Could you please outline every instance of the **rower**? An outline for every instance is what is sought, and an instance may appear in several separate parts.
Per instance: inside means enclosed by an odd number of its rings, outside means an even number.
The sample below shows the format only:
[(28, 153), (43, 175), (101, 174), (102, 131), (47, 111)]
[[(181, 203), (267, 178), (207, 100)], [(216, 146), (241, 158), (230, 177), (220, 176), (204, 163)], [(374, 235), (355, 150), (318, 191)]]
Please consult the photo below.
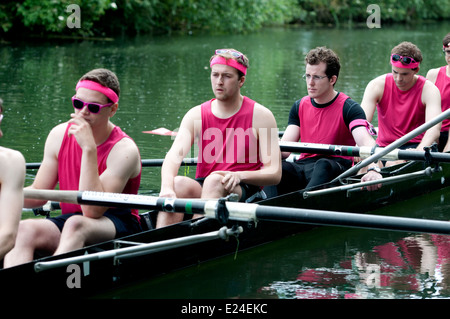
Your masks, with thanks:
[[(426, 76), (426, 78), (436, 85), (439, 90), (441, 94), (441, 107), (443, 112), (450, 108), (450, 32), (443, 39), (443, 51), (445, 60), (448, 65), (437, 68), (429, 70)], [(449, 140), (450, 119), (445, 119), (442, 123), (438, 146), (439, 151), (446, 152), (450, 152), (450, 138)]]
[[(313, 143), (342, 145), (355, 146), (353, 145), (374, 147), (376, 142), (369, 132), (373, 132), (373, 128), (366, 118), (361, 106), (341, 92), (337, 92), (334, 87), (338, 79), (340, 68), (339, 58), (333, 50), (323, 47), (319, 47), (310, 51), (305, 57), (306, 71), (303, 77), (306, 81), (308, 95), (295, 102), (290, 111), (288, 125), (280, 141), (293, 142)], [(353, 157), (344, 155), (326, 155), (301, 153), (300, 159), (293, 162), (283, 161), (282, 166), (282, 179), (277, 188), (279, 194), (290, 192), (305, 188), (312, 188), (330, 181), (351, 167), (353, 163)], [(375, 162), (368, 166), (370, 170), (362, 177), (362, 181), (368, 181), (382, 178), (379, 172), (379, 168)], [(369, 187), (370, 191), (377, 189), (381, 186), (377, 184)], [(291, 152), (282, 152), (283, 158), (287, 158)]]
[[(232, 193), (237, 194), (240, 201), (245, 201), (261, 190), (261, 186), (278, 184), (281, 176), (281, 161), (276, 120), (269, 109), (245, 96), (241, 95), (240, 91), (245, 82), (249, 61), (244, 54), (233, 49), (218, 49), (210, 60), (211, 73), (210, 78), (215, 98), (189, 110), (184, 117), (174, 141), (164, 161), (161, 171), (161, 185), (160, 196), (172, 198), (220, 198)], [(189, 151), (196, 139), (199, 149), (196, 179), (192, 179), (186, 176), (177, 176), (182, 161)], [(181, 221), (183, 217), (182, 213), (159, 212), (157, 228)]]
[[(137, 194), (141, 178), (141, 161), (138, 148), (132, 139), (109, 120), (117, 113), (120, 90), (120, 85), (116, 75), (108, 69), (94, 69), (81, 77), (75, 89), (77, 93), (71, 98), (74, 111), (69, 120), (53, 128), (46, 141), (42, 163), (30, 188), (52, 190), (59, 183), (59, 190), (73, 190)], [(141, 231), (137, 209), (115, 208), (67, 203), (61, 202), (62, 214), (48, 219), (27, 219), (21, 221), (15, 247), (5, 257), (5, 268), (30, 261), (34, 258), (35, 251), (42, 251), (48, 254), (60, 254), (80, 248), (86, 245), (121, 237)], [(41, 206), (47, 202), (42, 200), (25, 199), (25, 207), (31, 208)]]
[[(379, 131), (376, 142), (380, 147), (385, 147), (427, 122), (441, 114), (441, 101), (439, 91), (435, 85), (418, 74), (423, 57), (419, 48), (411, 42), (403, 42), (392, 48), (390, 59), (392, 73), (381, 75), (370, 82), (366, 88), (361, 105), (365, 112), (368, 120), (372, 121), (376, 109), (377, 110)], [(441, 125), (437, 124), (409, 141), (399, 148), (408, 149), (414, 149), (422, 151), (425, 146), (430, 146), (439, 138)], [(388, 161), (385, 166), (389, 166), (405, 161)]]
[[(13, 248), (17, 234), (19, 222), (21, 218), (23, 201), (23, 189), (25, 178), (25, 160), (22, 154), (18, 151), (4, 147), (0, 147), (0, 234), (0, 260)], [(0, 126), (4, 117), (3, 110), (3, 102), (0, 98)], [(0, 127), (0, 137), (4, 136)]]

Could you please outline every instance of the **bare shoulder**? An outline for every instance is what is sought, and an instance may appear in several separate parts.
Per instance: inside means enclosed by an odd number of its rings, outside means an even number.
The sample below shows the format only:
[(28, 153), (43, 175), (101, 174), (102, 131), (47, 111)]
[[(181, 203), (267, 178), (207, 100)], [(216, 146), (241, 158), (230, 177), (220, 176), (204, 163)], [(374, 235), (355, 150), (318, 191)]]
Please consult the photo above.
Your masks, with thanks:
[(427, 73), (426, 78), (434, 84), (436, 82), (437, 76), (439, 72), (440, 68), (433, 68), (435, 69), (430, 69)]
[(52, 128), (52, 129), (49, 133), (47, 139), (53, 143), (59, 140), (60, 141), (62, 141), (65, 132), (68, 125), (68, 122), (64, 122), (64, 123), (59, 124)]
[(269, 118), (274, 118), (274, 116), (271, 110), (268, 108), (264, 106), (259, 103), (255, 102), (254, 107), (254, 114), (262, 117)]
[(0, 182), (9, 179), (14, 180), (20, 177), (24, 177), (25, 173), (25, 159), (23, 155), (18, 151), (8, 148), (0, 147), (0, 163), (2, 163), (0, 166)]
[(16, 163), (20, 165), (25, 163), (25, 161), (24, 157), (21, 152), (11, 149), (3, 147), (0, 147), (0, 163), (2, 163), (2, 166), (7, 166), (3, 164), (14, 164)]
[(385, 75), (381, 75), (375, 78), (369, 82), (368, 87), (370, 87), (372, 89), (376, 88), (377, 89), (384, 89), (384, 87), (386, 79), (387, 74), (383, 74)]
[(201, 105), (196, 105), (198, 106), (193, 107), (186, 112), (183, 119), (190, 120), (200, 120), (201, 118)]

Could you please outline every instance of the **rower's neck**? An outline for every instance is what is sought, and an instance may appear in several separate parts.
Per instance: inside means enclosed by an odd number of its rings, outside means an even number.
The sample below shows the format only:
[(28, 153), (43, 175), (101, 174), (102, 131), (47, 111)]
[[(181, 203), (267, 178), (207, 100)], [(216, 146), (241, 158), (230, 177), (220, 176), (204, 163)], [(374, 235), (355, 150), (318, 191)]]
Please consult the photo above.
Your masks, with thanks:
[(242, 105), (244, 97), (240, 94), (238, 94), (235, 98), (231, 99), (223, 100), (219, 100), (217, 99), (213, 101), (212, 106), (212, 111), (214, 115), (220, 118), (227, 118), (232, 116), (237, 113), (240, 109)]

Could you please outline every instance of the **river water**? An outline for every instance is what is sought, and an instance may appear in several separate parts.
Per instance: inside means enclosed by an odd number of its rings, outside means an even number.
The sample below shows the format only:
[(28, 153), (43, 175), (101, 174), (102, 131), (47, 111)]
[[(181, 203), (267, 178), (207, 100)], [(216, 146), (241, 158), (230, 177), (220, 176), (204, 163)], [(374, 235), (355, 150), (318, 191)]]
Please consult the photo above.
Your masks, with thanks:
[[(71, 100), (77, 80), (90, 69), (104, 67), (115, 71), (121, 83), (121, 94), (119, 111), (112, 120), (137, 142), (143, 159), (163, 158), (172, 142), (170, 137), (146, 134), (142, 132), (162, 127), (176, 129), (185, 113), (192, 107), (212, 98), (208, 61), (216, 48), (232, 47), (246, 53), (250, 60), (250, 68), (242, 93), (272, 109), (281, 131), (285, 128), (292, 103), (306, 94), (306, 86), (301, 77), (304, 72), (304, 56), (312, 47), (326, 46), (336, 51), (341, 59), (342, 69), (336, 88), (360, 102), (366, 85), (372, 78), (390, 71), (389, 58), (391, 48), (402, 41), (410, 41), (418, 45), (425, 57), (419, 74), (426, 75), (427, 70), (444, 64), (441, 40), (449, 31), (445, 23), (409, 27), (382, 25), (381, 29), (357, 28), (353, 29), (271, 28), (250, 34), (230, 35), (141, 36), (100, 41), (36, 40), (0, 44), (0, 97), (4, 100), (6, 109), (2, 127), (4, 134), (0, 145), (20, 150), (28, 162), (41, 162), (46, 135), (53, 126), (69, 119), (72, 109)], [(112, 293), (107, 298), (360, 298), (376, 299), (449, 298), (450, 292), (447, 284), (449, 272), (446, 251), (450, 239), (445, 236), (324, 227), (238, 254), (237, 259), (226, 257)], [(449, 192), (443, 191), (391, 207), (387, 213), (448, 220)], [(160, 181), (160, 168), (144, 168), (140, 194), (158, 195)], [(179, 173), (193, 176), (195, 168), (182, 167)], [(28, 171), (26, 184), (30, 184), (36, 172)]]

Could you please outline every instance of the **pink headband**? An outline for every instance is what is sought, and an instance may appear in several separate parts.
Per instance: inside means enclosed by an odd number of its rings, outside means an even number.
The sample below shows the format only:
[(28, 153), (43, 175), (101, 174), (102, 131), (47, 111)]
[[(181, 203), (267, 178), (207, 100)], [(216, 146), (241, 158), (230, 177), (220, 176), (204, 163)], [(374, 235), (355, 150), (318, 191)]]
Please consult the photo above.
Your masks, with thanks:
[[(415, 60), (410, 57), (402, 56), (398, 54), (392, 54), (390, 60), (392, 65), (399, 68), (403, 68), (414, 69), (420, 66), (420, 62), (416, 62)], [(403, 59), (409, 59), (408, 63), (402, 62)], [(396, 58), (400, 60), (396, 61), (393, 59)]]
[(217, 56), (213, 58), (210, 64), (210, 68), (211, 67), (216, 64), (228, 65), (240, 71), (245, 75), (246, 75), (247, 69), (248, 68), (241, 64), (237, 61), (231, 58), (229, 59), (219, 56)]
[(403, 68), (414, 69), (418, 67), (419, 67), (420, 63), (419, 62), (411, 63), (406, 65), (399, 61), (396, 62), (391, 60), (391, 64), (396, 67)]
[(110, 99), (113, 103), (118, 103), (119, 99), (118, 95), (111, 89), (100, 84), (96, 82), (88, 80), (82, 80), (77, 83), (76, 90), (80, 88), (84, 88), (100, 92)]
[(407, 64), (404, 64), (399, 61), (396, 62), (392, 61), (391, 62), (392, 65), (398, 67), (396, 68), (410, 69), (414, 69), (418, 67), (419, 67), (420, 63), (419, 62)]

